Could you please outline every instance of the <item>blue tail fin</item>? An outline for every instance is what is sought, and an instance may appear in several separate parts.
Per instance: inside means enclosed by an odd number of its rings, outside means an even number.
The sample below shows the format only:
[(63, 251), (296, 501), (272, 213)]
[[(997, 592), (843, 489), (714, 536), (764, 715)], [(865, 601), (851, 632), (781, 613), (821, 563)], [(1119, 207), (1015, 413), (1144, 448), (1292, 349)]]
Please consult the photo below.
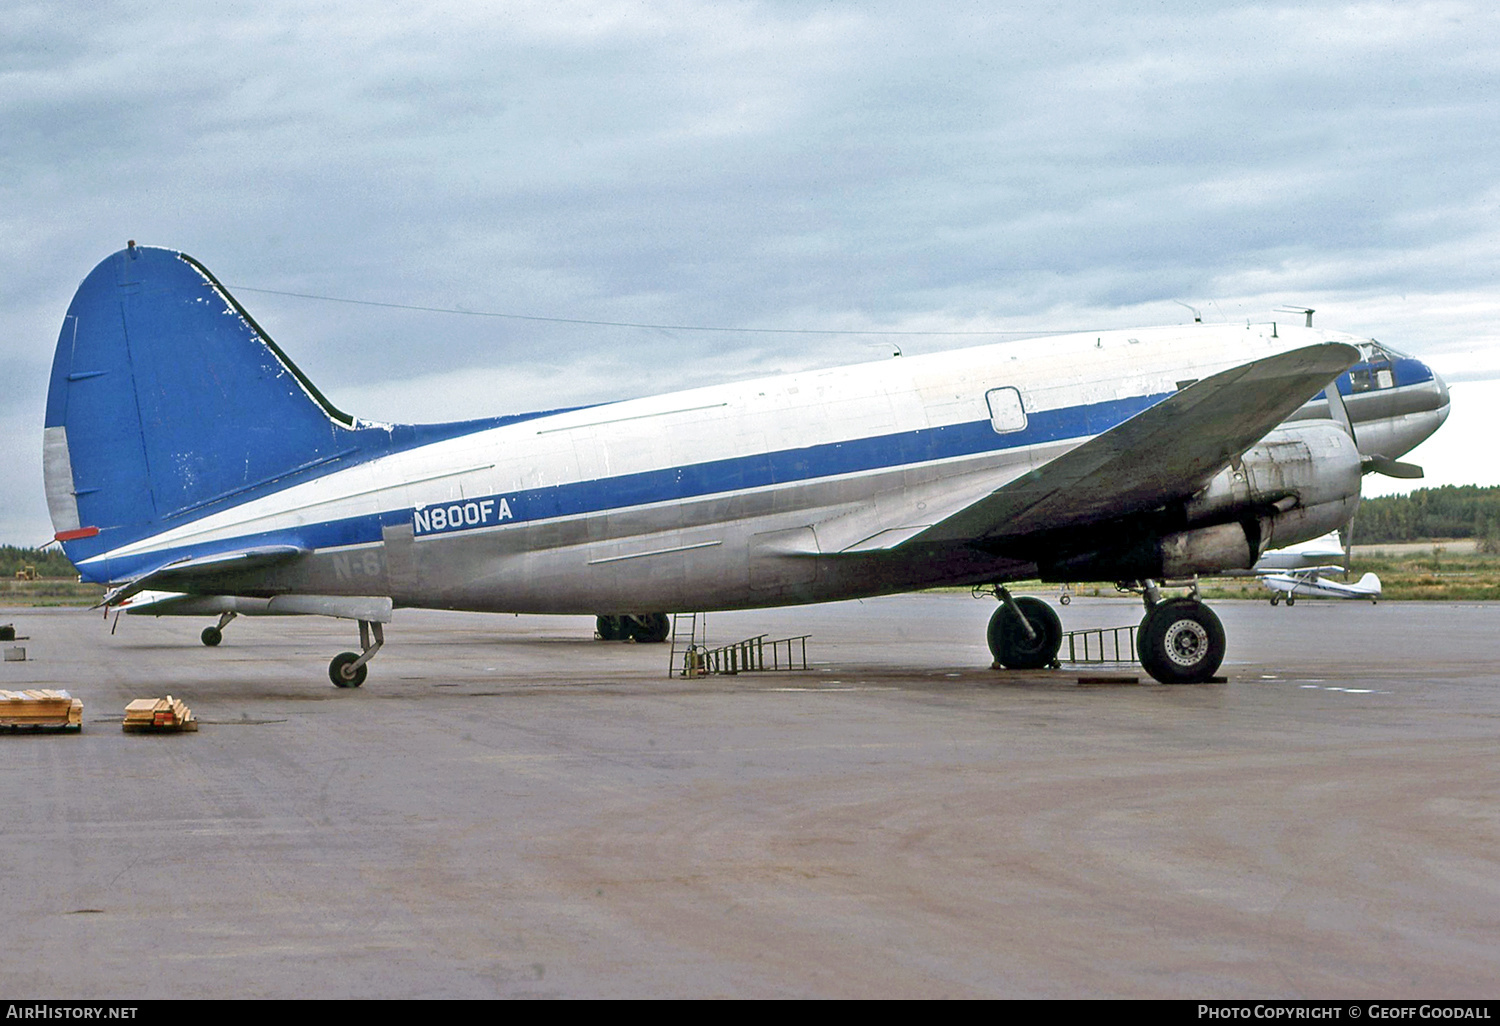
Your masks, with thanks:
[(49, 509), (57, 536), (74, 563), (271, 487), (300, 470), (325, 464), (353, 451), (363, 433), (351, 418), (333, 407), (202, 265), (179, 252), (132, 245), (101, 262), (81, 284), (65, 317), (51, 373), (44, 432), (44, 470)]

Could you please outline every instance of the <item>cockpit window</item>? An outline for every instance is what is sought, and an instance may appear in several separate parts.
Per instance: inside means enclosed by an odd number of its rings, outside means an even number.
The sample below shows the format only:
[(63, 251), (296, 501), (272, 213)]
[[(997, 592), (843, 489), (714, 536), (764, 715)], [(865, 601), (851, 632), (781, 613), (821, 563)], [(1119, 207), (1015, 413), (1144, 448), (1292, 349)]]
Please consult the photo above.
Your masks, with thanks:
[(1354, 365), (1349, 372), (1352, 392), (1357, 393), (1390, 388), (1395, 385), (1393, 362), (1402, 355), (1375, 341), (1371, 340), (1357, 345), (1362, 355), (1362, 361)]
[(1382, 360), (1389, 362), (1399, 359), (1410, 358), (1407, 354), (1400, 352), (1389, 346), (1372, 339), (1356, 344), (1365, 362), (1372, 362)]

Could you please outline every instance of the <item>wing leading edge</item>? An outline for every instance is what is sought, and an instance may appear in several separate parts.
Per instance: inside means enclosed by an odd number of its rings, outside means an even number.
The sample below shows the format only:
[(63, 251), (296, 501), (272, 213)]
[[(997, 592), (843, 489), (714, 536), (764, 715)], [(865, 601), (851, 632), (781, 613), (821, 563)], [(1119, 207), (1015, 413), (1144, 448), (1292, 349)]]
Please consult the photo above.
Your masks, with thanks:
[(1361, 357), (1357, 349), (1347, 344), (1329, 342), (1260, 359), (1203, 379), (902, 542), (906, 545), (1014, 537), (1041, 530), (1081, 525), (1150, 510), (1194, 494), (1223, 467), (1237, 459)]

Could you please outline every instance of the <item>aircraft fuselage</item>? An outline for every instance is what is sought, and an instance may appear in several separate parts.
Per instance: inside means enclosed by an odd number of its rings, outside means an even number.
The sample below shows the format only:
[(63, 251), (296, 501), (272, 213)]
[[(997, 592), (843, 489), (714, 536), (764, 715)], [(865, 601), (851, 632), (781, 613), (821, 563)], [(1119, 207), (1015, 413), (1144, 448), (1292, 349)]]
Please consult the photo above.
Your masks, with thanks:
[[(119, 581), (175, 558), (256, 545), (292, 544), (308, 552), (299, 559), (240, 578), (226, 573), (214, 590), (249, 598), (291, 593), (389, 596), (395, 605), (510, 612), (615, 614), (648, 609), (727, 609), (847, 598), (942, 584), (1013, 580), (1038, 575), (1037, 561), (1004, 545), (941, 544), (897, 548), (893, 545), (1198, 380), (1258, 358), (1322, 342), (1364, 340), (1307, 327), (1196, 325), (1043, 338), (733, 383), (522, 419), (361, 461), (221, 509), (82, 562), (85, 577)], [(1348, 403), (1352, 419), (1423, 418), (1429, 434), (1447, 410), (1446, 390), (1422, 364), (1408, 359), (1404, 379)], [(1278, 546), (1308, 539), (1339, 525), (1318, 522), (1275, 537)], [(1329, 418), (1314, 401), (1297, 416), (1306, 424)]]

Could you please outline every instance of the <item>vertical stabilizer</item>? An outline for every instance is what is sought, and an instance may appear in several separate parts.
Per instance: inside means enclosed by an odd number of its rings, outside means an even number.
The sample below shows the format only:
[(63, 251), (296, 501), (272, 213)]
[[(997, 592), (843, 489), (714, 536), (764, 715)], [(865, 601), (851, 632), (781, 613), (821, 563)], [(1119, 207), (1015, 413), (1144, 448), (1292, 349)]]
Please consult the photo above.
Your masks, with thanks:
[(298, 470), (328, 463), (355, 451), (354, 420), (332, 407), (201, 264), (178, 252), (131, 245), (100, 263), (80, 285), (63, 322), (50, 379), (43, 444), (47, 499), (56, 535), (75, 562), (156, 532), (228, 502), (248, 498)]

